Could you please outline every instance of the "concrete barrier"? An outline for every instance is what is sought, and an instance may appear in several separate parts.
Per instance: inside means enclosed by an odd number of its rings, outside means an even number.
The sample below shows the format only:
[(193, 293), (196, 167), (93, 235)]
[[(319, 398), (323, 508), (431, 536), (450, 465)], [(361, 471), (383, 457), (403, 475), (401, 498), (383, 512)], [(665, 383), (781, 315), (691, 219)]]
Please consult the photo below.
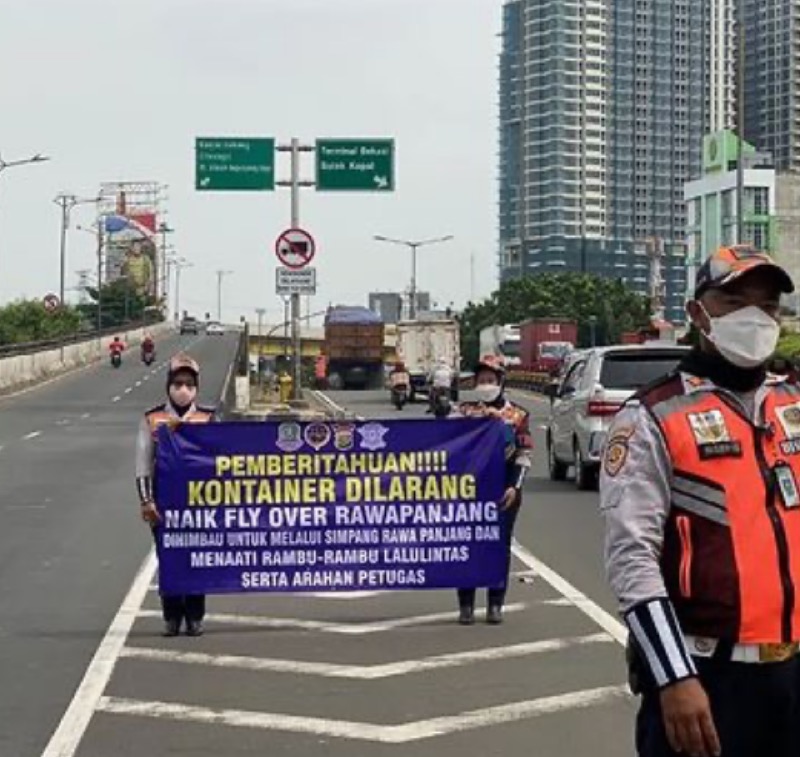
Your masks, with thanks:
[[(108, 345), (113, 337), (103, 337), (64, 346), (63, 350), (58, 348), (25, 355), (12, 356), (0, 359), (0, 393), (6, 393), (38, 383), (107, 358), (108, 354)], [(147, 329), (138, 329), (126, 332), (121, 330), (119, 335), (129, 348), (139, 346), (146, 330), (155, 336), (167, 334), (174, 331), (174, 326), (167, 323), (150, 325)]]

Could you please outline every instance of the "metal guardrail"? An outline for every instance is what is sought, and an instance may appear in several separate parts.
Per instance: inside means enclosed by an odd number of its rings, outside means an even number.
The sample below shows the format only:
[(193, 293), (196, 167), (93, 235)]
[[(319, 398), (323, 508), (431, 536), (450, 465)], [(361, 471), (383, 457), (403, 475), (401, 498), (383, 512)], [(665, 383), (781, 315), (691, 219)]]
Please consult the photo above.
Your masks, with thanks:
[(34, 342), (0, 345), (0, 358), (27, 355), (59, 348), (63, 346), (93, 341), (99, 338), (110, 337), (150, 326), (154, 327), (160, 325), (160, 323), (131, 322), (122, 326), (100, 330), (82, 331), (56, 338)]

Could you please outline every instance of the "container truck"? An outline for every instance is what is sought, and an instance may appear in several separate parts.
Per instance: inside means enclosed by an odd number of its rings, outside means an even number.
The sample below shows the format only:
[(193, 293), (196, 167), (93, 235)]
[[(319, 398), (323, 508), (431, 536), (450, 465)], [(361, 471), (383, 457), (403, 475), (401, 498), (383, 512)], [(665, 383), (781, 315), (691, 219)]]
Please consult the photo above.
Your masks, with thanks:
[(440, 359), (444, 359), (453, 371), (453, 386), (451, 393), (453, 401), (458, 400), (458, 379), (460, 372), (460, 332), (458, 323), (451, 319), (433, 319), (400, 322), (397, 328), (397, 355), (404, 363), (410, 375), (411, 381), (410, 401), (414, 401), (417, 395), (427, 391), (427, 380), (434, 366)]
[(333, 389), (359, 389), (378, 388), (382, 385), (383, 375), (384, 325), (381, 317), (368, 308), (357, 306), (337, 306), (329, 309), (326, 315), (324, 331), (324, 352), (327, 374), (327, 385)]
[(495, 324), (481, 330), (479, 336), (479, 346), (480, 356), (493, 355), (504, 359), (506, 367), (511, 368), (519, 367), (521, 363), (520, 352), (521, 344), (520, 325), (512, 324), (499, 325)]
[(523, 370), (557, 376), (565, 358), (575, 347), (577, 340), (577, 322), (557, 319), (532, 319), (521, 324), (521, 362)]

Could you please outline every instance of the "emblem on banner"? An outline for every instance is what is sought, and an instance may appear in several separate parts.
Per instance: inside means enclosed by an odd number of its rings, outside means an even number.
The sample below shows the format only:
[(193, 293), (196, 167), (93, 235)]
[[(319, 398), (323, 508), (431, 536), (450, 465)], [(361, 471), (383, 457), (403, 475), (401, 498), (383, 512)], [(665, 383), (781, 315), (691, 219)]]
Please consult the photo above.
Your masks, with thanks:
[(327, 424), (315, 422), (306, 426), (304, 434), (304, 438), (306, 443), (315, 450), (318, 451), (326, 446), (330, 443), (333, 434)]
[(388, 428), (379, 423), (370, 422), (358, 428), (358, 433), (361, 437), (361, 448), (372, 451), (383, 449), (387, 446), (384, 436), (388, 433)]
[(800, 404), (796, 404), (779, 408), (776, 410), (778, 418), (787, 438), (795, 438), (800, 437)]
[(337, 450), (344, 451), (352, 449), (354, 445), (355, 429), (355, 424), (351, 423), (339, 423), (333, 425), (333, 433), (334, 445)]
[(300, 424), (293, 422), (282, 423), (278, 426), (276, 446), (283, 451), (288, 452), (294, 452), (302, 448), (303, 444), (302, 430)]

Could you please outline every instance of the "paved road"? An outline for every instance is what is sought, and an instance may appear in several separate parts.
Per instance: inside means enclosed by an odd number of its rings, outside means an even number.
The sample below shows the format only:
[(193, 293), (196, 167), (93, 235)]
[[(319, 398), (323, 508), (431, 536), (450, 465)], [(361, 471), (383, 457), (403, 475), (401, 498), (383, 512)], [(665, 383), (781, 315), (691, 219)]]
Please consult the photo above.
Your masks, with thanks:
[(211, 401), (219, 396), (234, 350), (234, 337), (205, 339), (172, 337), (159, 344), (159, 362), (149, 370), (132, 356), (117, 371), (104, 363), (17, 396), (0, 399), (0, 640), (0, 754), (4, 757), (33, 757), (41, 753), (66, 708), (149, 547), (147, 535), (139, 522), (132, 479), (133, 449), (139, 413), (165, 396), (164, 361), (180, 347), (188, 347), (204, 366), (203, 393)]
[[(535, 473), (526, 488), (526, 510), (520, 521), (507, 621), (502, 627), (455, 625), (455, 599), (452, 592), (363, 593), (336, 597), (271, 595), (212, 597), (207, 635), (200, 639), (160, 639), (157, 596), (149, 587), (152, 565), (136, 582), (103, 645), (103, 656), (117, 662), (112, 674), (103, 660), (92, 668), (98, 681), (86, 688), (91, 709), (74, 707), (54, 744), (70, 747), (70, 726), (82, 729), (81, 715), (89, 722), (77, 750), (50, 751), (46, 757), (128, 757), (172, 755), (247, 757), (279, 755), (349, 757), (500, 757), (618, 757), (632, 753), (633, 702), (625, 695), (620, 630), (603, 580), (600, 556), (601, 535), (595, 495), (577, 492), (569, 483), (554, 485), (545, 479), (541, 428), (547, 406), (531, 397), (522, 399), (532, 410), (539, 451)], [(332, 393), (332, 399), (364, 417), (397, 416), (383, 393)], [(82, 597), (111, 593), (99, 579)], [(118, 529), (117, 548), (128, 537), (127, 523)], [(128, 560), (128, 581), (133, 577), (136, 558)], [(418, 406), (403, 411), (406, 416), (422, 414)], [(124, 450), (108, 450), (109, 459)]]

